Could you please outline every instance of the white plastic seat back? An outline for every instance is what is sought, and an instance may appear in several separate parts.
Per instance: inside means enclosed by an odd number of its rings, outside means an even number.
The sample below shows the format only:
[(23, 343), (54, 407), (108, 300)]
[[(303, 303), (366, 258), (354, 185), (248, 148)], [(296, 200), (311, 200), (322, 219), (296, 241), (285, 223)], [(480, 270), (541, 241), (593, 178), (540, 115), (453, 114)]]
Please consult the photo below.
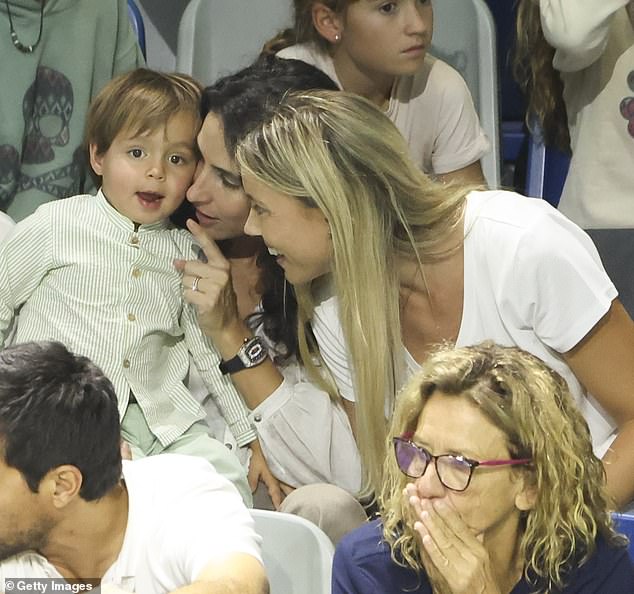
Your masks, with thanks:
[(253, 509), (251, 513), (255, 521), (256, 532), (262, 537), (262, 556), (270, 583), (270, 594), (330, 594), (331, 590), (332, 561), (334, 553), (333, 544), (322, 530), (306, 519), (287, 513)]
[(491, 143), (492, 151), (481, 160), (485, 177), (492, 188), (497, 188), (500, 183), (500, 164), (497, 63), (496, 58), (496, 39), (495, 24), (490, 11), (484, 0), (443, 0), (433, 4), (434, 14), (434, 31), (431, 53), (454, 67), (464, 78), (472, 94), (481, 124)]
[(291, 0), (191, 0), (184, 11), (179, 25), (176, 62), (176, 70), (192, 75), (205, 85), (211, 84), (221, 77), (247, 66), (254, 61), (259, 54), (264, 43), (284, 28), (289, 27), (292, 21)]

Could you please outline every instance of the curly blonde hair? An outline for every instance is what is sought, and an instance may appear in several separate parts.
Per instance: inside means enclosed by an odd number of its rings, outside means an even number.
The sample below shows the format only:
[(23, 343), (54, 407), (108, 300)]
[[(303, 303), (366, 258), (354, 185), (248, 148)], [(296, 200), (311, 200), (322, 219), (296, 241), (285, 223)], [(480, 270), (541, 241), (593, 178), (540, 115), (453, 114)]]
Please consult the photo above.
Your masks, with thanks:
[[(409, 158), (406, 142), (388, 117), (369, 101), (354, 94), (329, 91), (315, 91), (303, 94), (291, 94), (265, 116), (262, 123), (243, 140), (237, 149), (237, 158), (242, 174), (251, 174), (269, 187), (298, 199), (308, 206), (320, 209), (329, 224), (333, 247), (332, 274), (344, 336), (350, 352), (357, 400), (356, 413), (358, 442), (367, 477), (364, 495), (380, 488), (387, 425), (384, 411), (393, 409), (395, 393), (405, 380), (400, 324), (398, 263), (402, 258), (417, 261), (421, 269), (424, 263), (446, 255), (447, 249), (442, 247), (460, 223), (468, 188), (435, 182), (421, 172)], [(310, 369), (311, 362), (309, 338), (303, 330), (312, 317), (318, 280), (308, 285), (295, 287), (299, 306), (299, 342), (303, 360)], [(328, 390), (336, 397), (336, 390), (331, 382)], [(317, 381), (323, 374), (313, 374)]]
[(567, 154), (571, 152), (567, 113), (563, 97), (563, 83), (559, 73), (553, 66), (555, 50), (546, 40), (542, 29), (539, 4), (534, 0), (519, 0), (517, 9), (516, 30), (516, 43), (513, 64), (513, 74), (527, 97), (527, 105), (526, 122), (531, 132), (535, 134), (535, 123), (539, 124), (543, 144), (555, 146)]
[[(399, 396), (388, 439), (415, 431), (419, 417), (428, 399), (436, 392), (465, 399), (475, 404), (485, 416), (505, 433), (511, 458), (531, 458), (532, 464), (512, 471), (526, 474), (526, 480), (535, 487), (537, 498), (535, 508), (525, 513), (519, 551), (524, 563), (524, 575), (535, 582), (538, 592), (549, 592), (564, 586), (568, 567), (586, 562), (595, 550), (595, 539), (599, 533), (612, 545), (626, 545), (626, 540), (614, 531), (607, 495), (604, 490), (605, 480), (603, 464), (593, 453), (589, 429), (571, 396), (565, 380), (536, 357), (516, 347), (501, 347), (487, 342), (477, 346), (455, 349), (440, 347), (428, 357), (420, 372), (412, 378)], [(385, 480), (380, 499), (385, 539), (391, 545), (394, 561), (423, 571), (420, 537), (414, 532), (410, 509), (402, 495), (405, 485), (411, 481), (399, 470), (394, 455), (388, 455), (383, 469)]]

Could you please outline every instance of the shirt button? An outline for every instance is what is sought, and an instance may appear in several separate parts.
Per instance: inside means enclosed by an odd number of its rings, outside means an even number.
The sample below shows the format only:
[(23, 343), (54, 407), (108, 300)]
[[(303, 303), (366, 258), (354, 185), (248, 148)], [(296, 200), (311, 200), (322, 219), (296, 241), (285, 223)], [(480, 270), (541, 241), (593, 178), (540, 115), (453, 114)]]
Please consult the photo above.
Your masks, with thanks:
[(256, 422), (260, 422), (262, 419), (262, 417), (260, 413), (256, 413), (253, 417), (254, 421)]
[(139, 239), (136, 235), (132, 237), (130, 241), (131, 243), (131, 244), (135, 245), (139, 243)]
[(128, 368), (130, 367), (130, 361), (127, 359), (126, 358), (123, 362), (123, 367), (127, 369)]
[(131, 273), (134, 278), (136, 278), (140, 277), (141, 273), (141, 270), (138, 268), (134, 268)]
[(227, 443), (224, 445), (228, 448), (226, 449), (232, 450), (233, 447), (231, 443)]
[(128, 320), (132, 322), (136, 320), (136, 316), (133, 313), (129, 313), (127, 317)]

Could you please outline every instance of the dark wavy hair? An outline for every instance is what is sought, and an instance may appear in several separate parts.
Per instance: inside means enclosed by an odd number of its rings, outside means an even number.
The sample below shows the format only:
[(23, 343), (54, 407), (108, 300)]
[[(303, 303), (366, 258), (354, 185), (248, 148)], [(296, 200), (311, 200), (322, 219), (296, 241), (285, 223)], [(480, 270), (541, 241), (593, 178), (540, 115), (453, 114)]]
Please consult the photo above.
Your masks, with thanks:
[[(272, 55), (262, 55), (251, 65), (233, 74), (227, 75), (203, 90), (200, 113), (203, 120), (211, 112), (222, 120), (226, 150), (233, 159), (238, 144), (246, 134), (260, 123), (269, 105), (279, 103), (289, 91), (306, 91), (315, 89), (338, 90), (336, 83), (320, 70), (300, 60), (278, 58)], [(260, 285), (262, 310), (251, 315), (246, 319), (250, 327), (254, 328), (261, 325), (268, 338), (275, 344), (278, 352), (277, 361), (281, 362), (294, 355), (300, 359), (297, 338), (297, 304), (292, 284), (285, 282), (283, 270), (279, 267), (262, 242), (261, 248), (257, 258), (257, 264), (261, 272)], [(191, 204), (186, 201), (171, 219), (178, 225), (183, 227), (187, 218), (195, 218)]]

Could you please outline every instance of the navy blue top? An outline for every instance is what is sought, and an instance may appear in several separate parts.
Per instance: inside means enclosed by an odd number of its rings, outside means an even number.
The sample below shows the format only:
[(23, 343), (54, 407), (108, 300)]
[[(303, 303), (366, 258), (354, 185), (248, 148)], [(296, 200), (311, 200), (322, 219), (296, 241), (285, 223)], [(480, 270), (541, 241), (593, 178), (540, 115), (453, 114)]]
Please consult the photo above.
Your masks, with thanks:
[[(418, 574), (411, 569), (399, 566), (392, 560), (389, 547), (382, 538), (382, 526), (379, 520), (375, 520), (346, 535), (336, 548), (334, 560), (332, 582), (332, 594), (432, 594), (432, 589), (425, 574)], [(619, 548), (610, 547), (601, 539), (597, 539), (597, 552), (587, 563), (577, 569), (567, 581), (568, 584), (560, 594), (634, 594), (634, 564), (625, 547)], [(530, 594), (532, 590), (528, 582), (523, 578), (514, 588), (510, 594)]]

